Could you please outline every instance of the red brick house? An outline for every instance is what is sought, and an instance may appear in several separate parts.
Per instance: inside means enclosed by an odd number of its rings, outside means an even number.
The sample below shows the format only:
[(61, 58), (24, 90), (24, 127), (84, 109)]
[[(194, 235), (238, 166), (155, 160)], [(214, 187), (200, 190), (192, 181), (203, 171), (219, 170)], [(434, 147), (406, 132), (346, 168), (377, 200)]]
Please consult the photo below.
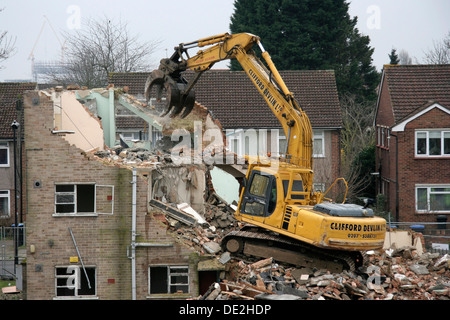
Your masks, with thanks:
[[(286, 139), (279, 123), (244, 71), (218, 70), (214, 69), (202, 74), (195, 87), (196, 99), (201, 105), (205, 106), (215, 119), (219, 120), (225, 132), (229, 149), (239, 155), (251, 154), (255, 145), (259, 154), (269, 152), (274, 153), (283, 152)], [(342, 119), (335, 79), (334, 70), (308, 70), (306, 71), (280, 71), (281, 76), (310, 119), (314, 134), (314, 167), (316, 174), (314, 180), (315, 187), (326, 190), (336, 178), (340, 177), (340, 132), (342, 125)], [(128, 87), (129, 93), (140, 99), (144, 99), (145, 81), (150, 73), (111, 73), (108, 81), (118, 87)], [(250, 142), (250, 137), (256, 137), (256, 143)], [(188, 71), (185, 75), (188, 79), (191, 76)]]
[[(396, 65), (384, 67), (379, 92), (375, 122), (377, 133), (376, 166), (378, 174), (377, 185), (378, 194), (383, 195), (385, 200), (385, 208), (397, 222), (431, 222), (444, 221), (450, 214), (450, 65)], [(430, 224), (426, 224), (426, 230), (446, 228), (445, 226)]]
[[(14, 185), (14, 132), (11, 126), (14, 120), (19, 122), (21, 131), (16, 130), (16, 139), (18, 147), (23, 139), (23, 117), (20, 117), (16, 109), (16, 102), (23, 93), (28, 90), (34, 90), (36, 87), (36, 83), (6, 83), (0, 83), (0, 226), (5, 226), (9, 227), (15, 222), (14, 215), (15, 208)], [(21, 190), (19, 180), (18, 183), (18, 193)], [(18, 211), (21, 212), (20, 204), (18, 204)], [(20, 157), (17, 157), (17, 161), (19, 161)]]

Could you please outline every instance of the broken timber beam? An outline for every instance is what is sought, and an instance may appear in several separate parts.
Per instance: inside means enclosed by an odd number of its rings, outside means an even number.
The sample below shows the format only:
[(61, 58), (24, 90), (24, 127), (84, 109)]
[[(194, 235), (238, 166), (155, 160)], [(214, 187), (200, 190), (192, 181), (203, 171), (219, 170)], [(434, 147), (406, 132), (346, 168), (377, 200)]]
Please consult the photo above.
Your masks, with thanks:
[(151, 199), (150, 204), (166, 212), (168, 216), (179, 221), (191, 226), (196, 225), (197, 221), (194, 217), (178, 209), (168, 205), (167, 204), (160, 201), (159, 200)]

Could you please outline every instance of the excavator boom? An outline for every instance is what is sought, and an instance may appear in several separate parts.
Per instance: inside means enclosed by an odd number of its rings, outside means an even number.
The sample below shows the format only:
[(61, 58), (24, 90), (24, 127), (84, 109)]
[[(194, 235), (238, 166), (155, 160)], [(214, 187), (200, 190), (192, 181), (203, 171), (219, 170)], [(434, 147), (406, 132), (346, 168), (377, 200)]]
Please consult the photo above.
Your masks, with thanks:
[[(159, 68), (150, 73), (145, 86), (145, 95), (148, 103), (157, 102), (164, 104), (162, 116), (169, 114), (170, 118), (177, 116), (185, 117), (191, 112), (195, 102), (194, 85), (204, 71), (208, 70), (217, 62), (229, 59), (237, 59), (282, 126), (288, 141), (286, 150), (282, 150), (281, 154), (287, 162), (308, 170), (303, 173), (303, 180), (307, 190), (312, 190), (312, 129), (309, 119), (301, 108), (287, 87), (272, 61), (270, 56), (261, 43), (259, 37), (248, 33), (232, 34), (225, 33), (220, 35), (210, 37), (187, 43), (183, 43), (176, 47), (172, 56), (166, 59), (162, 59)], [(262, 52), (262, 56), (267, 64), (267, 68), (255, 54), (252, 49), (257, 44)], [(204, 50), (200, 50), (195, 56), (189, 57), (188, 50), (197, 47), (202, 47), (212, 45)], [(186, 80), (181, 73), (189, 69), (195, 71), (194, 75), (190, 81)]]

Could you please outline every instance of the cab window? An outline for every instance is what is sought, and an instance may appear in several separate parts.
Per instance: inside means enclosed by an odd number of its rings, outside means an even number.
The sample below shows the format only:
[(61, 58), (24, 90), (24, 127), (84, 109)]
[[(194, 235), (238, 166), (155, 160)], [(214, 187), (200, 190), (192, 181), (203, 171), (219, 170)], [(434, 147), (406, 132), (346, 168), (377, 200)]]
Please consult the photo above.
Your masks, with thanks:
[(242, 207), (243, 209), (242, 211), (247, 214), (257, 216), (267, 216), (271, 214), (275, 210), (277, 197), (277, 191), (276, 180), (274, 176), (268, 175), (263, 175), (258, 172), (253, 172), (248, 189), (245, 195)]
[[(303, 188), (303, 181), (301, 180), (293, 180), (292, 191), (297, 191), (299, 192), (304, 191)], [(288, 192), (289, 184), (289, 180), (282, 180), (284, 192), (284, 197), (286, 198)], [(304, 195), (292, 195), (291, 198), (294, 199), (304, 199)]]
[(266, 197), (267, 188), (270, 180), (268, 176), (264, 176), (259, 174), (255, 174), (253, 177), (249, 192), (254, 195), (262, 197)]

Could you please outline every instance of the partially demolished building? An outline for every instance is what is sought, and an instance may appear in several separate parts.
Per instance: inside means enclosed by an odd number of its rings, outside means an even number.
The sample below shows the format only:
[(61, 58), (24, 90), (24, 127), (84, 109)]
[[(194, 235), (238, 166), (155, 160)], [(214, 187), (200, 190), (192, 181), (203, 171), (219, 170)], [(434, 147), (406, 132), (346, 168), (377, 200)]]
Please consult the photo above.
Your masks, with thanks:
[[(211, 187), (208, 183), (208, 169), (203, 162), (174, 163), (173, 158), (161, 152), (117, 143), (113, 125), (115, 108), (126, 103), (135, 113), (143, 111), (143, 105), (121, 91), (112, 89), (92, 90), (66, 90), (56, 88), (42, 91), (29, 91), (24, 95), (27, 210), (27, 262), (26, 267), (27, 299), (71, 299), (75, 298), (98, 299), (177, 299), (197, 296), (218, 278), (223, 267), (207, 250), (200, 252), (169, 233), (167, 225), (178, 223), (197, 225), (205, 223), (196, 212), (203, 213), (204, 204)], [(203, 107), (196, 105), (199, 111), (191, 116), (207, 117)], [(164, 131), (164, 126), (150, 118), (152, 126)], [(198, 120), (206, 126), (216, 124), (203, 118)], [(169, 203), (179, 204), (179, 208), (169, 207)]]

